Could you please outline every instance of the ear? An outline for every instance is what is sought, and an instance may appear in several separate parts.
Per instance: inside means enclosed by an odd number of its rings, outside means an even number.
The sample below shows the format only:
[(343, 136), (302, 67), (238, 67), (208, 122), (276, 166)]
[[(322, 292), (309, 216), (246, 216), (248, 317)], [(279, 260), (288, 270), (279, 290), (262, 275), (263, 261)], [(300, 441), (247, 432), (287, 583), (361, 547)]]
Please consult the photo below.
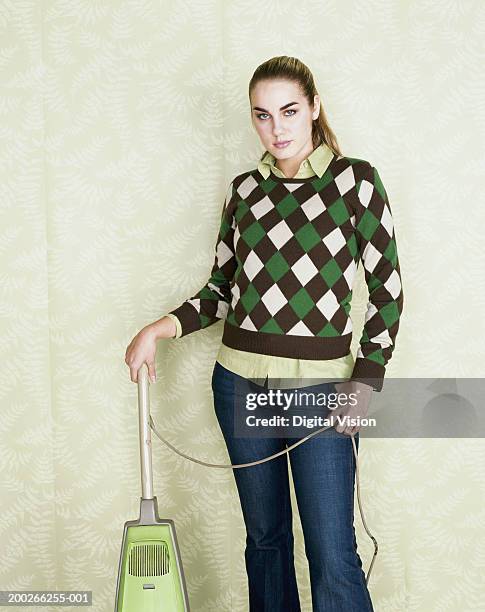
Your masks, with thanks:
[(314, 96), (314, 106), (312, 114), (312, 119), (314, 120), (318, 118), (320, 110), (320, 97), (317, 93)]

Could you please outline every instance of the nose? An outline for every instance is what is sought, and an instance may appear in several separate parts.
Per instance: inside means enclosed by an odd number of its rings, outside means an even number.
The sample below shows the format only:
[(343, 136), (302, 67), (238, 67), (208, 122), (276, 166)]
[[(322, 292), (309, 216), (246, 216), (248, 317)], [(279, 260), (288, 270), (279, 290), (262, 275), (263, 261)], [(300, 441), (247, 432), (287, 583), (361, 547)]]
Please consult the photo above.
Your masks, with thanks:
[(273, 128), (273, 133), (275, 137), (281, 134), (282, 132), (282, 127), (275, 122)]

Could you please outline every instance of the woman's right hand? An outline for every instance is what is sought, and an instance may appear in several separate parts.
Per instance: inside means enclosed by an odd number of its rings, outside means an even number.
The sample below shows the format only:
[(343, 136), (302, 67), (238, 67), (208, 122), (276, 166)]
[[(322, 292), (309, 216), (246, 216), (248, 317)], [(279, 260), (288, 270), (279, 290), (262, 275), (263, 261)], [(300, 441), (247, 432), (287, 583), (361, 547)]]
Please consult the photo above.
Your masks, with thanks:
[(173, 338), (176, 334), (176, 327), (174, 321), (169, 317), (165, 316), (143, 328), (131, 341), (126, 350), (125, 357), (125, 363), (130, 367), (130, 377), (133, 382), (137, 383), (138, 372), (143, 363), (147, 363), (148, 371), (152, 383), (156, 382), (155, 362), (156, 348), (157, 340), (163, 338)]

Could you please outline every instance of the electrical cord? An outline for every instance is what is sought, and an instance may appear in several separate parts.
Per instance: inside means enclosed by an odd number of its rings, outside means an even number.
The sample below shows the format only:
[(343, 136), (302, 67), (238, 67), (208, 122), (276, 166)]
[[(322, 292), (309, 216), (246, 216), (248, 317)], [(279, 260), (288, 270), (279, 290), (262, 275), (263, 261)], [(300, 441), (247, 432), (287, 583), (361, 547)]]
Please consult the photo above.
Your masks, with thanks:
[[(190, 456), (180, 451), (169, 442), (162, 437), (156, 428), (151, 415), (150, 416), (150, 426), (158, 438), (173, 451), (185, 458), (196, 463), (210, 467), (217, 468), (229, 468), (234, 469), (243, 468), (259, 464), (273, 459), (283, 454), (288, 452), (297, 446), (301, 444), (311, 437), (324, 430), (331, 428), (333, 426), (326, 426), (315, 431), (283, 450), (259, 460), (247, 463), (237, 464), (218, 464), (206, 462)], [(356, 472), (356, 483), (358, 503), (363, 525), (367, 534), (372, 540), (374, 544), (374, 553), (366, 577), (366, 584), (368, 584), (371, 572), (378, 550), (378, 546), (376, 538), (370, 533), (365, 520), (361, 502), (359, 477), (358, 458), (357, 450), (353, 434), (352, 433), (351, 438), (355, 460)]]

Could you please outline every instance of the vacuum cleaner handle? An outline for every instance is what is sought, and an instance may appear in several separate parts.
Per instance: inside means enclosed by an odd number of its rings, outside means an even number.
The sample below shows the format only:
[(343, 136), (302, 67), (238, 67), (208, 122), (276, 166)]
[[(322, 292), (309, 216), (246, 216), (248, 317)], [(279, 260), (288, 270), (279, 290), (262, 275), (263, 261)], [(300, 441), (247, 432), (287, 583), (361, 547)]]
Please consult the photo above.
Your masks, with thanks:
[(150, 422), (149, 382), (148, 365), (144, 362), (137, 373), (138, 389), (139, 427), (140, 458), (142, 493), (142, 499), (153, 499), (153, 483), (151, 433)]

